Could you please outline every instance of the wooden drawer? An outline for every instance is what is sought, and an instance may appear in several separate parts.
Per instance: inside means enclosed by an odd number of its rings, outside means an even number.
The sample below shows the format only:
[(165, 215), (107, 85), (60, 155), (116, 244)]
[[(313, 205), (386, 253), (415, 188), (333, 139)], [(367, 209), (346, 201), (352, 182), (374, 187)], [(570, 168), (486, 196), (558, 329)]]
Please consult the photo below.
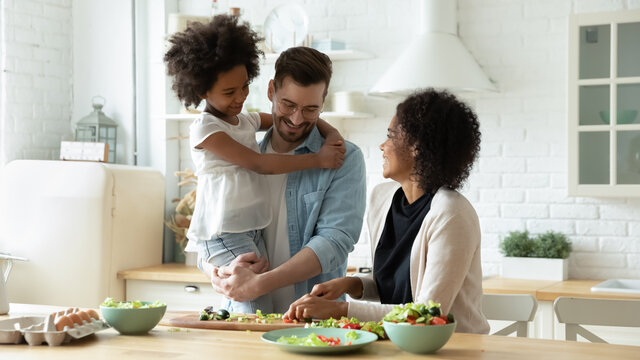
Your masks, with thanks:
[(177, 282), (138, 280), (127, 279), (126, 282), (126, 300), (154, 301), (158, 300), (167, 303), (167, 309), (172, 311), (179, 310), (199, 311), (210, 305), (217, 309), (225, 297), (213, 290), (210, 283), (199, 283)]

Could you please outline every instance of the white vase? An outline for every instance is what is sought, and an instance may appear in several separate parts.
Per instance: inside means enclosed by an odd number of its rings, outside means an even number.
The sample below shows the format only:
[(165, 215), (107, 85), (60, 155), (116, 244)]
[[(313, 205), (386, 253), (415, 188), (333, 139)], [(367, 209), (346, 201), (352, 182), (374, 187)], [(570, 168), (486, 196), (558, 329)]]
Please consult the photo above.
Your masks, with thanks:
[(568, 259), (539, 258), (521, 257), (504, 257), (502, 261), (501, 272), (501, 277), (506, 278), (531, 279), (536, 280), (551, 280), (562, 281), (568, 279)]
[(197, 266), (197, 252), (185, 252), (185, 265), (190, 266)]

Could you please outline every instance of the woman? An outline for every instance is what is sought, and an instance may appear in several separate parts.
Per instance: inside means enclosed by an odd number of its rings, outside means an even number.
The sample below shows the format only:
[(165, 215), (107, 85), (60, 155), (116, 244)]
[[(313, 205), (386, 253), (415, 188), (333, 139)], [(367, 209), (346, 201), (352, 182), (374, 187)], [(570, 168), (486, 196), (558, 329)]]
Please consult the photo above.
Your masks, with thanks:
[[(396, 181), (380, 184), (372, 191), (367, 218), (373, 254), (373, 274), (368, 277), (344, 277), (316, 285), (311, 292), (292, 304), (285, 316), (291, 319), (341, 317), (355, 317), (362, 321), (378, 321), (396, 305), (411, 302), (426, 303), (430, 299), (440, 303), (443, 313), (452, 313), (458, 323), (456, 330), (460, 332), (488, 333), (489, 325), (481, 310), (482, 286), (480, 231), (478, 218), (472, 206), (465, 197), (456, 191), (467, 178), (480, 149), (480, 135), (478, 119), (472, 110), (448, 93), (429, 89), (410, 96), (399, 105), (389, 127), (386, 141), (379, 146), (383, 154), (383, 176)], [(381, 303), (332, 301), (346, 293), (355, 299), (376, 300)]]

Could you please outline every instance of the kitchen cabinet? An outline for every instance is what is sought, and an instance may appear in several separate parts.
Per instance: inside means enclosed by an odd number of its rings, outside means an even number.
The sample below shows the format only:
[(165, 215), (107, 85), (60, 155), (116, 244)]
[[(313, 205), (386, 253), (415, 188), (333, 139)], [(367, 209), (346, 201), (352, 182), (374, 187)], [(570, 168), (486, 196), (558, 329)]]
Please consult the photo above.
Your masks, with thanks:
[(207, 277), (196, 268), (192, 266), (187, 266), (183, 264), (170, 263), (161, 265), (122, 271), (118, 272), (118, 279), (125, 279), (125, 294), (126, 300), (159, 301), (165, 302), (170, 310), (200, 311), (210, 304), (216, 308), (220, 305), (224, 297), (213, 289)]
[(569, 194), (573, 196), (618, 196), (623, 197), (640, 196), (640, 41), (640, 9), (615, 12), (593, 13), (572, 15), (570, 19), (569, 44), (569, 83), (568, 94)]

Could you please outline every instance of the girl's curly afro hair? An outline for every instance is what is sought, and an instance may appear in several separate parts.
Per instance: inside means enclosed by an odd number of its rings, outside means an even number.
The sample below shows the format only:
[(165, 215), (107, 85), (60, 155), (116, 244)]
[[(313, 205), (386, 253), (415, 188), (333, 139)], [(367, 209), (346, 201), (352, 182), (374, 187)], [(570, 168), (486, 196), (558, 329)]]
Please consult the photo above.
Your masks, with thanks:
[(250, 82), (259, 74), (259, 66), (260, 56), (264, 54), (257, 46), (258, 42), (262, 40), (250, 27), (248, 23), (239, 23), (238, 18), (230, 15), (217, 15), (207, 24), (192, 22), (185, 31), (172, 35), (169, 40), (170, 46), (163, 59), (167, 66), (167, 74), (174, 77), (172, 88), (180, 100), (188, 107), (192, 105), (198, 106), (206, 92), (212, 88), (220, 73), (228, 71), (239, 65), (245, 65)]
[(397, 106), (397, 119), (404, 144), (414, 152), (414, 165), (413, 174), (418, 182), (421, 189), (425, 191), (435, 191), (442, 186), (452, 189), (458, 189), (467, 178), (480, 149), (481, 134), (479, 130), (479, 123), (476, 116), (472, 110), (450, 93), (430, 88), (413, 94)]

